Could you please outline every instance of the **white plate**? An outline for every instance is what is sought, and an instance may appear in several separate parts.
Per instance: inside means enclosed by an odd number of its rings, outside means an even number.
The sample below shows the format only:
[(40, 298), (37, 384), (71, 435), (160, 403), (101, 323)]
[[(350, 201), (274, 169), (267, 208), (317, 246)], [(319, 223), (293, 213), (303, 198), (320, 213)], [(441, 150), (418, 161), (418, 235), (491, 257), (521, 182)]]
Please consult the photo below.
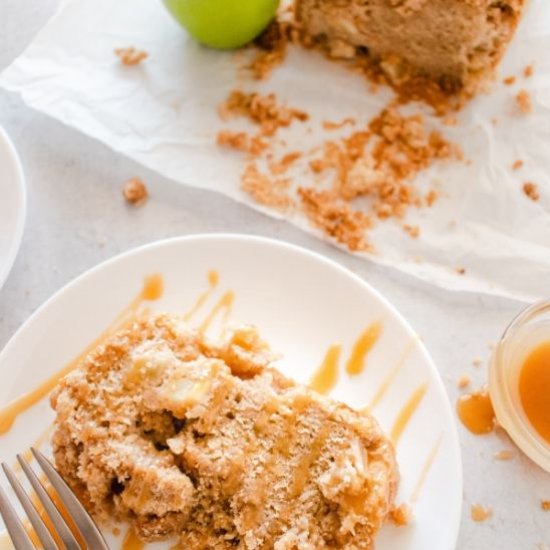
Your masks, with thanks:
[(26, 198), (23, 171), (16, 151), (11, 141), (4, 130), (0, 127), (0, 288), (2, 287), (10, 271), (19, 248), (23, 232), (26, 209)]
[[(279, 365), (286, 374), (301, 382), (307, 382), (315, 371), (329, 346), (339, 342), (343, 344), (343, 360), (347, 357), (355, 339), (372, 321), (382, 322), (381, 336), (367, 358), (367, 369), (351, 380), (340, 365), (340, 380), (331, 395), (357, 408), (368, 403), (387, 374), (403, 358), (402, 367), (374, 412), (384, 429), (389, 431), (404, 404), (419, 385), (427, 383), (427, 390), (398, 443), (397, 454), (402, 478), (398, 500), (409, 501), (431, 450), (441, 441), (414, 508), (414, 521), (404, 528), (384, 527), (376, 549), (424, 550), (428, 548), (447, 550), (454, 548), (460, 519), (462, 488), (460, 449), (450, 405), (435, 366), (415, 333), (395, 309), (376, 291), (361, 279), (329, 260), (300, 248), (272, 240), (234, 235), (204, 235), (161, 241), (124, 254), (89, 271), (64, 288), (39, 309), (15, 335), (0, 355), (0, 405), (29, 390), (48, 375), (55, 372), (75, 356), (106, 327), (140, 290), (144, 276), (158, 272), (165, 278), (165, 292), (161, 300), (153, 303), (154, 309), (183, 313), (206, 287), (206, 273), (211, 269), (219, 270), (220, 284), (196, 318), (198, 323), (226, 290), (234, 290), (235, 300), (230, 322), (254, 323), (274, 349), (285, 354)], [(29, 446), (53, 418), (46, 399), (15, 420), (12, 430), (0, 440), (0, 460), (12, 461), (14, 453)]]

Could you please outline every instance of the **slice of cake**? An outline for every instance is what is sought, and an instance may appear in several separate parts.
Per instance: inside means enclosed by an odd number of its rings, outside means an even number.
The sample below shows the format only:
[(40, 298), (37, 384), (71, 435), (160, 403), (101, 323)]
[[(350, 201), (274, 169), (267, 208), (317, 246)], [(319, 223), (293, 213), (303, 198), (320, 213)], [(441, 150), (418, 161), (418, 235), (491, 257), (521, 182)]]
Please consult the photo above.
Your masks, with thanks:
[(400, 85), (414, 77), (421, 76), (437, 83), (443, 91), (453, 93), (463, 90), (469, 93), (474, 92), (493, 70), (501, 58), (512, 37), (521, 15), (526, 0), (296, 0), (296, 13), (304, 38), (324, 46), (332, 57), (352, 58), (363, 56), (378, 66), (393, 84)]
[(179, 538), (181, 548), (192, 550), (241, 548), (245, 550), (372, 549), (378, 530), (392, 512), (398, 477), (394, 451), (374, 419), (292, 382), (272, 367), (270, 353), (251, 328), (238, 329), (222, 343), (209, 342), (202, 334), (189, 330), (180, 318), (162, 315), (138, 321), (96, 349), (55, 390), (51, 402), (57, 414), (52, 444), (58, 469), (99, 522), (112, 518), (131, 522), (139, 537), (146, 541)]

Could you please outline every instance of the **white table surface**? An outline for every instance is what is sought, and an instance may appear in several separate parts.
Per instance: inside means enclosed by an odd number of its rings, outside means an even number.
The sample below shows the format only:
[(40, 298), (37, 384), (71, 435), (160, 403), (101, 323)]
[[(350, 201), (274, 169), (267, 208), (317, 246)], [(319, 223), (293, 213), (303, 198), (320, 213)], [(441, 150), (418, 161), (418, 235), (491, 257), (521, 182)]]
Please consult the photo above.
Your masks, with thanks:
[[(219, 195), (182, 186), (149, 171), (78, 132), (27, 108), (18, 96), (0, 90), (0, 123), (13, 139), (22, 161), (28, 185), (28, 215), (22, 246), (13, 270), (0, 294), (0, 349), (34, 310), (56, 291), (76, 276), (103, 260), (139, 245), (166, 237), (204, 232), (238, 232), (279, 238), (322, 253), (356, 272), (387, 296), (406, 317), (424, 340), (440, 371), (453, 406), (459, 393), (456, 382), (461, 375), (469, 375), (477, 388), (487, 380), (486, 366), (476, 367), (471, 364), (474, 358), (488, 359), (490, 344), (496, 341), (511, 317), (521, 309), (522, 304), (492, 297), (448, 292), (387, 269), (353, 258), (281, 221), (275, 221)], [(550, 512), (541, 511), (540, 499), (550, 500), (550, 477), (522, 455), (505, 462), (494, 461), (493, 452), (512, 446), (505, 436), (474, 437), (459, 425), (464, 471), (464, 510), (457, 548), (472, 550), (518, 550), (550, 547)], [(0, 70), (7, 66), (26, 46), (55, 10), (59, 0), (0, 0)], [(122, 183), (136, 175), (147, 183), (151, 197), (145, 207), (136, 209), (127, 206), (121, 196)], [(493, 507), (493, 518), (483, 523), (475, 523), (470, 519), (469, 510), (473, 502)]]

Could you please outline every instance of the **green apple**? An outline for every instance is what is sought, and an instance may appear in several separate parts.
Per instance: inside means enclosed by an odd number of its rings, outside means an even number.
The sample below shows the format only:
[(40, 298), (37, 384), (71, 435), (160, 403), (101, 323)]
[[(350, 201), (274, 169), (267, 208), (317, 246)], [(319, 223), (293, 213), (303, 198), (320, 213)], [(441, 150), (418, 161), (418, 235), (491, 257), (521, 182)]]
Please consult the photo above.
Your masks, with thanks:
[(199, 42), (207, 46), (220, 49), (231, 49), (240, 47), (251, 41), (258, 36), (275, 16), (279, 0), (164, 0), (165, 5), (177, 21)]

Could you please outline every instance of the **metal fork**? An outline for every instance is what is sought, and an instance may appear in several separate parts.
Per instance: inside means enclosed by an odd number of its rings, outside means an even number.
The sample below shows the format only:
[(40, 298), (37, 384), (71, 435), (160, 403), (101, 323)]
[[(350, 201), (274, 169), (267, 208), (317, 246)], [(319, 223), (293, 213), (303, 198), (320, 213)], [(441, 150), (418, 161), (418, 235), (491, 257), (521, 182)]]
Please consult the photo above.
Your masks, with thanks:
[[(31, 448), (31, 452), (42, 469), (47, 478), (57, 493), (59, 499), (75, 524), (88, 550), (109, 550), (101, 533), (91, 517), (69, 487), (46, 457), (38, 450)], [(80, 544), (63, 517), (51, 496), (28, 463), (21, 455), (17, 455), (17, 460), (43, 506), (56, 531), (66, 550), (81, 550)], [(2, 467), (37, 536), (45, 550), (59, 550), (59, 547), (29, 496), (25, 491), (11, 468), (3, 462)], [(2, 487), (0, 485), (0, 511), (9, 534), (16, 550), (36, 550), (33, 542)]]

